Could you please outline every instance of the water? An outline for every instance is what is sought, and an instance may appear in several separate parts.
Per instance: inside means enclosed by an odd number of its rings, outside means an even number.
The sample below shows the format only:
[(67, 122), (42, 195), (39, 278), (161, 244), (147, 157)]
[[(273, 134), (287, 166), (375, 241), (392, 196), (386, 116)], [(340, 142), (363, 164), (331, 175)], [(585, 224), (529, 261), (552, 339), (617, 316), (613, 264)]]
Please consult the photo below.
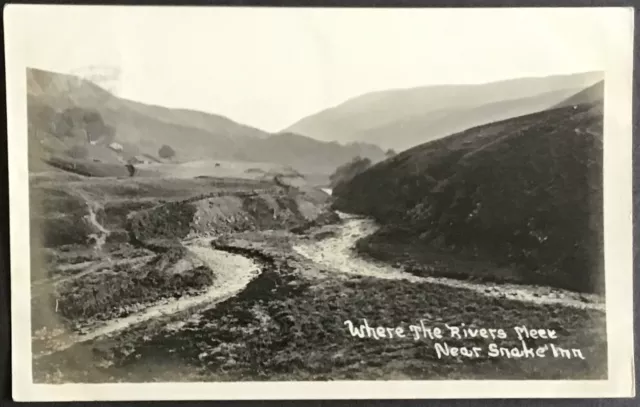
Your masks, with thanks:
[(84, 341), (119, 331), (152, 319), (164, 317), (205, 304), (208, 306), (212, 306), (235, 295), (244, 289), (248, 283), (260, 274), (260, 267), (252, 260), (242, 256), (214, 249), (202, 240), (196, 240), (185, 247), (207, 265), (215, 274), (214, 283), (203, 294), (175, 299), (147, 308), (141, 312), (110, 321), (103, 326), (82, 337)]
[(550, 287), (507, 284), (475, 283), (440, 277), (419, 277), (383, 263), (379, 263), (362, 258), (356, 255), (353, 249), (356, 241), (375, 232), (378, 228), (374, 221), (345, 214), (339, 214), (344, 222), (339, 226), (337, 235), (322, 240), (299, 244), (292, 247), (297, 253), (334, 272), (346, 274), (371, 277), (390, 280), (404, 280), (412, 282), (436, 284), (459, 288), (468, 289), (489, 297), (504, 298), (539, 304), (554, 304), (569, 307), (594, 309), (604, 311), (605, 305), (599, 296), (591, 294), (582, 294)]
[(103, 247), (108, 237), (111, 232), (98, 222), (96, 212), (101, 208), (99, 204), (87, 200), (86, 202), (89, 210), (87, 217), (92, 226), (100, 232), (98, 233), (88, 235), (95, 240), (95, 245), (94, 247), (97, 252), (102, 252)]
[[(503, 298), (539, 304), (554, 304), (567, 307), (584, 308), (604, 311), (605, 305), (601, 297), (591, 294), (581, 294), (551, 287), (505, 284), (475, 283), (440, 277), (419, 277), (394, 267), (362, 258), (356, 255), (353, 248), (357, 240), (375, 232), (379, 227), (372, 220), (343, 213), (338, 213), (343, 223), (333, 226), (337, 231), (336, 235), (319, 241), (304, 242), (293, 246), (293, 250), (333, 273), (362, 276), (390, 280), (403, 280), (411, 282), (441, 285), (471, 290), (488, 297)], [(261, 271), (258, 265), (252, 259), (212, 248), (208, 238), (198, 237), (183, 242), (184, 246), (210, 268), (215, 274), (215, 281), (205, 292), (199, 295), (161, 301), (134, 314), (108, 321), (84, 334), (78, 334), (56, 339), (55, 343), (51, 343), (48, 351), (38, 354), (39, 357), (68, 348), (76, 343), (88, 341), (103, 336), (112, 334), (153, 319), (163, 318), (192, 308), (207, 309), (240, 293)], [(108, 232), (104, 228), (97, 228), (105, 236)]]
[(86, 193), (80, 189), (74, 188), (75, 194), (85, 201), (88, 209), (88, 213), (85, 217), (89, 222), (93, 228), (98, 230), (98, 233), (90, 234), (89, 237), (95, 240), (94, 248), (96, 252), (103, 252), (103, 247), (107, 239), (111, 232), (100, 223), (97, 219), (97, 212), (103, 208), (99, 203), (95, 201)]
[(247, 257), (213, 249), (210, 245), (208, 239), (193, 239), (184, 246), (216, 274), (214, 282), (203, 294), (162, 301), (139, 312), (120, 318), (116, 318), (107, 322), (85, 334), (72, 335), (64, 339), (60, 338), (48, 351), (38, 354), (37, 358), (72, 347), (72, 345), (115, 333), (150, 320), (166, 317), (196, 307), (211, 307), (239, 293), (255, 278), (259, 275), (261, 271), (257, 263)]

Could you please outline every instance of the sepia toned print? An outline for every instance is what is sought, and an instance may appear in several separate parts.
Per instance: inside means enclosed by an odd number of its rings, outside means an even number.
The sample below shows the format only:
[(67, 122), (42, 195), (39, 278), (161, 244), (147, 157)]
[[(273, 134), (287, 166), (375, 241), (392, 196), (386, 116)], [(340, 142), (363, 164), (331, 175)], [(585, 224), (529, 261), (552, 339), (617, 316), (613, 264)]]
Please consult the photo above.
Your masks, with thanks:
[[(80, 7), (11, 7), (15, 18), (41, 28), (37, 31), (9, 24), (7, 69), (11, 195), (14, 392), (24, 400), (263, 398), (549, 397), (554, 391), (563, 397), (624, 396), (634, 392), (628, 364), (633, 358), (630, 315), (630, 145), (630, 15), (626, 9), (378, 10)], [(558, 37), (557, 45), (521, 45), (537, 37), (543, 23)], [(453, 24), (466, 27), (457, 36), (433, 36)], [(136, 24), (149, 29), (124, 42), (124, 34)], [(494, 22), (483, 32), (475, 30), (480, 14)], [(572, 23), (570, 33), (551, 30)], [(358, 20), (363, 30), (348, 31)], [(51, 51), (65, 44), (67, 54)]]

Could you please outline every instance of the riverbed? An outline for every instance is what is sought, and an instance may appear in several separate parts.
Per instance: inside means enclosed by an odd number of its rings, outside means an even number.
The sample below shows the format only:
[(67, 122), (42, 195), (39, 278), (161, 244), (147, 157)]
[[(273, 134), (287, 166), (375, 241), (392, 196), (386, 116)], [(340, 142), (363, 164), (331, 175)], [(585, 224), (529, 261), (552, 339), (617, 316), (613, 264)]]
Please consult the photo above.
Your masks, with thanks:
[(207, 266), (214, 274), (214, 283), (202, 294), (177, 298), (163, 299), (154, 304), (127, 316), (106, 321), (85, 330), (79, 334), (63, 335), (50, 339), (48, 349), (37, 354), (36, 357), (40, 357), (69, 348), (75, 344), (89, 341), (102, 336), (108, 336), (153, 319), (163, 318), (196, 308), (204, 310), (211, 307), (232, 297), (241, 291), (256, 277), (260, 274), (260, 268), (253, 260), (240, 255), (214, 249), (207, 238), (198, 238), (184, 242), (184, 246)]
[(326, 228), (334, 232), (333, 236), (321, 240), (309, 241), (294, 245), (293, 250), (331, 272), (391, 280), (403, 280), (468, 289), (489, 297), (504, 298), (538, 304), (553, 304), (570, 307), (604, 311), (605, 304), (602, 298), (593, 294), (578, 293), (551, 287), (527, 285), (484, 283), (476, 283), (440, 277), (419, 277), (392, 266), (360, 257), (353, 248), (358, 240), (375, 232), (379, 227), (373, 220), (344, 213), (339, 213), (342, 220), (339, 225)]
[[(605, 311), (604, 299), (596, 295), (579, 293), (543, 286), (487, 283), (479, 283), (440, 277), (425, 277), (413, 275), (400, 268), (361, 257), (353, 250), (357, 241), (375, 232), (379, 227), (373, 220), (340, 212), (341, 223), (323, 227), (333, 232), (331, 236), (318, 240), (295, 240), (292, 245), (292, 251), (314, 263), (321, 272), (331, 273), (337, 278), (356, 276), (387, 280), (401, 280), (418, 283), (427, 283), (433, 285), (435, 290), (440, 285), (471, 290), (484, 296), (540, 304), (553, 304), (567, 307)], [(213, 248), (210, 243), (210, 238), (195, 237), (184, 241), (183, 245), (214, 273), (214, 283), (204, 292), (198, 295), (161, 300), (125, 317), (113, 319), (85, 329), (83, 333), (56, 338), (38, 357), (65, 349), (77, 343), (84, 342), (100, 337), (109, 336), (151, 320), (163, 319), (187, 310), (207, 310), (240, 293), (261, 271), (259, 266), (253, 259)]]

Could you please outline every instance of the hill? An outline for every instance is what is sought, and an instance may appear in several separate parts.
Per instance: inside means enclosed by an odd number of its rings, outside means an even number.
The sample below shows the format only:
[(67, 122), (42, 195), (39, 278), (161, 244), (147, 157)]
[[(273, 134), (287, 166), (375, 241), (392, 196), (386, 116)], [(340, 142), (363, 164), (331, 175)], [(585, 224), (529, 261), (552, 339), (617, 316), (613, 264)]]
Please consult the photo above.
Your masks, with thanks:
[(372, 216), (384, 226), (378, 232), (359, 244), (360, 249), (375, 257), (394, 261), (411, 259), (425, 266), (427, 251), (454, 253), (459, 258), (475, 259), (492, 262), (483, 272), (486, 278), (501, 280), (504, 276), (493, 275), (501, 268), (511, 269), (508, 279), (513, 282), (543, 284), (584, 291), (603, 291), (602, 256), (602, 112), (600, 104), (584, 104), (550, 110), (478, 127), (415, 147), (375, 165), (334, 188), (335, 207), (340, 210)]
[(593, 103), (602, 101), (604, 98), (604, 81), (600, 81), (595, 84), (573, 95), (569, 98), (556, 105), (556, 107), (572, 106), (587, 103)]
[(476, 126), (548, 109), (602, 79), (602, 73), (590, 72), (581, 74), (553, 76), (540, 78), (522, 78), (482, 84), (443, 85), (373, 92), (355, 98), (305, 118), (292, 125), (285, 130), (326, 141), (333, 140), (341, 142), (357, 141), (373, 143), (383, 147), (401, 150), (441, 137)]
[(332, 189), (339, 185), (343, 183), (349, 182), (354, 177), (358, 174), (364, 171), (370, 167), (372, 163), (369, 159), (359, 157), (355, 157), (352, 161), (348, 162), (337, 168), (335, 172), (330, 175), (329, 180), (329, 185)]
[[(139, 161), (181, 162), (209, 159), (266, 162), (292, 166), (302, 172), (327, 173), (357, 155), (367, 156), (375, 161), (385, 156), (381, 149), (373, 145), (357, 144), (343, 145), (318, 141), (290, 133), (286, 135), (272, 134), (233, 121), (223, 116), (183, 109), (175, 109), (145, 104), (117, 97), (90, 81), (73, 76), (34, 69), (27, 69), (28, 106), (30, 149), (33, 165), (37, 167), (40, 160), (50, 155), (110, 164), (121, 164), (135, 157)], [(175, 156), (159, 157), (159, 150), (168, 145)]]
[(328, 174), (337, 167), (350, 161), (355, 157), (366, 157), (375, 162), (381, 161), (385, 157), (385, 153), (377, 146), (371, 144), (358, 142), (341, 144), (333, 142), (319, 142), (315, 139), (291, 133), (281, 133), (272, 135), (267, 138), (255, 141), (252, 146), (252, 150), (258, 151), (270, 157), (273, 162), (284, 163), (294, 168), (309, 168), (314, 169), (318, 172)]

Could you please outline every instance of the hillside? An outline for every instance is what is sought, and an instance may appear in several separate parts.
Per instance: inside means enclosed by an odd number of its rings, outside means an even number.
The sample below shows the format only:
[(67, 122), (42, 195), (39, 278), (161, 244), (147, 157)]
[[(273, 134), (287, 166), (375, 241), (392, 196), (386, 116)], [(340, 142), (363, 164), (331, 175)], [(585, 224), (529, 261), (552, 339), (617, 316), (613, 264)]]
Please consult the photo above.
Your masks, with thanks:
[(292, 125), (286, 130), (320, 140), (345, 142), (356, 141), (373, 143), (382, 147), (402, 150), (441, 137), (476, 126), (548, 109), (563, 101), (602, 79), (602, 73), (591, 72), (582, 74), (554, 76), (539, 78), (521, 78), (483, 84), (443, 85), (375, 92), (360, 96), (305, 118)]
[(369, 168), (372, 164), (371, 161), (365, 158), (355, 157), (352, 161), (348, 162), (337, 168), (335, 172), (330, 175), (329, 180), (330, 181), (329, 185), (332, 189), (341, 184), (348, 182), (355, 177), (355, 176)]
[(555, 107), (573, 106), (578, 104), (591, 103), (602, 101), (604, 98), (604, 81), (600, 81), (595, 84), (573, 95), (569, 98), (556, 105)]
[[(139, 161), (162, 161), (181, 162), (208, 159), (266, 162), (290, 166), (301, 172), (327, 173), (357, 155), (366, 156), (376, 161), (385, 156), (381, 149), (373, 145), (357, 144), (344, 145), (323, 142), (293, 134), (275, 135), (238, 123), (219, 115), (181, 109), (174, 109), (140, 103), (117, 97), (89, 81), (73, 76), (32, 69), (27, 69), (29, 127), (31, 164), (37, 169), (41, 159), (52, 155), (110, 164), (121, 164), (135, 157)], [(175, 152), (174, 157), (159, 157), (159, 151), (166, 144)]]
[(425, 254), (429, 251), (453, 253), (460, 258), (487, 260), (492, 264), (484, 273), (488, 279), (501, 267), (509, 268), (511, 281), (551, 285), (583, 291), (602, 291), (602, 112), (600, 104), (584, 104), (546, 111), (478, 127), (415, 147), (375, 165), (334, 189), (335, 207), (340, 210), (372, 216), (384, 226), (378, 232), (358, 245), (361, 250), (375, 257), (393, 261), (411, 260), (420, 263), (417, 272), (422, 273), (432, 268)]
[(366, 143), (352, 143), (340, 144), (332, 142), (320, 142), (311, 138), (290, 133), (280, 133), (272, 135), (267, 138), (255, 141), (248, 151), (255, 150), (269, 156), (273, 162), (284, 163), (294, 168), (311, 168), (321, 173), (328, 173), (341, 165), (350, 161), (355, 157), (366, 157), (375, 162), (381, 161), (385, 155), (379, 147)]

